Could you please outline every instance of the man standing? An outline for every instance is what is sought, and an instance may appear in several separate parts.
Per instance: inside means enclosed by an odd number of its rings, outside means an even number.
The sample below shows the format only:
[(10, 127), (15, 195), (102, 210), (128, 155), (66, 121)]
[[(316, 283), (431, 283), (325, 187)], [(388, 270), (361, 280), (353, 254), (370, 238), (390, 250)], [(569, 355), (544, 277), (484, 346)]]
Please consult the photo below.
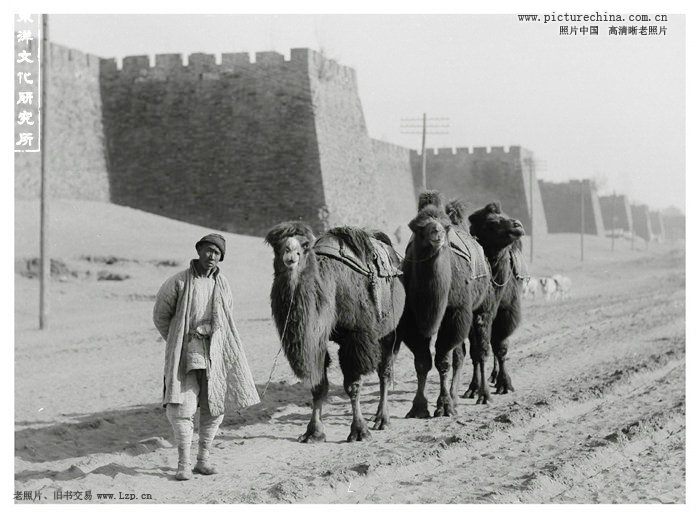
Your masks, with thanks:
[(210, 234), (203, 237), (194, 245), (199, 257), (191, 261), (189, 268), (169, 278), (159, 290), (153, 311), (153, 322), (166, 343), (163, 394), (163, 401), (168, 419), (172, 425), (178, 448), (178, 465), (176, 480), (189, 480), (192, 476), (190, 454), (193, 432), (193, 421), (198, 405), (200, 409), (199, 447), (194, 471), (204, 475), (217, 473), (209, 461), (210, 447), (226, 412), (252, 405), (260, 401), (232, 315), (232, 295), (230, 286), (217, 264), (224, 259), (226, 248), (225, 240), (220, 234)]

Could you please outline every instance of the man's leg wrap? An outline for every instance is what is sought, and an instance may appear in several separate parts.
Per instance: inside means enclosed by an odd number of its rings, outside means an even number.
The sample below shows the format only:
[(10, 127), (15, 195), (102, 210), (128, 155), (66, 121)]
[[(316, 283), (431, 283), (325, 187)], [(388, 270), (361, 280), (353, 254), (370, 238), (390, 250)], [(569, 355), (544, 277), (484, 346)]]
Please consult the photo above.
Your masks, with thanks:
[(207, 461), (209, 457), (209, 453), (211, 445), (218, 431), (219, 427), (223, 420), (224, 415), (217, 416), (215, 417), (210, 414), (208, 409), (200, 405), (199, 445), (199, 449), (197, 457), (197, 461)]

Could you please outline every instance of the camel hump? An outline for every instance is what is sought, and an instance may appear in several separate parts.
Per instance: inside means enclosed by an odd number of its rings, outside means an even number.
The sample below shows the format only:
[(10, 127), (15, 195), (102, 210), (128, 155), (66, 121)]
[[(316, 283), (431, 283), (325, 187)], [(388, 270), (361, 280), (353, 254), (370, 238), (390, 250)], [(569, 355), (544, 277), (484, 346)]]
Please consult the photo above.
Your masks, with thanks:
[[(391, 277), (400, 275), (400, 259), (393, 247), (363, 231), (359, 229), (347, 233), (345, 227), (331, 230), (316, 241), (313, 248), (316, 254), (326, 256), (339, 261), (356, 271), (366, 276)], [(362, 236), (357, 232), (363, 232)]]
[(451, 227), (448, 233), (448, 240), (451, 248), (455, 254), (468, 261), (470, 265), (472, 273), (471, 278), (474, 279), (489, 276), (490, 270), (484, 254), (483, 249), (473, 236), (466, 231), (456, 227)]

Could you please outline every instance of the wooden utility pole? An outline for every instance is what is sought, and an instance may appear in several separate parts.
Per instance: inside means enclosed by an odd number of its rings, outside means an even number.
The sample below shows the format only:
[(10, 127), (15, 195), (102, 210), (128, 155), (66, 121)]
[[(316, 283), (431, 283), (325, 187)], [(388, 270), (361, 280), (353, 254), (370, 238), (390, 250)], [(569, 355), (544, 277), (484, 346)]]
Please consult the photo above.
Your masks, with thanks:
[(611, 247), (611, 251), (614, 252), (615, 248), (615, 242), (616, 234), (615, 236), (616, 224), (616, 194), (613, 190), (612, 201), (612, 209), (611, 220), (612, 232)]
[(422, 187), (424, 191), (427, 190), (426, 164), (426, 150), (425, 146), (426, 142), (426, 115), (427, 114), (423, 113), (422, 122), (422, 144), (421, 148), (422, 162)]
[(47, 168), (47, 128), (49, 73), (48, 62), (49, 58), (48, 31), (48, 14), (41, 14), (41, 29), (42, 33), (40, 55), (41, 77), (40, 86), (41, 90), (40, 123), (41, 190), (40, 209), (40, 257), (41, 265), (40, 288), (40, 306), (39, 325), (40, 329), (48, 329), (49, 323), (49, 309), (50, 267), (48, 224), (49, 209), (48, 204), (49, 190)]
[[(449, 117), (427, 117), (426, 113), (423, 113), (421, 118), (401, 118), (401, 134), (422, 134), (421, 151), (421, 181), (423, 191), (427, 190), (427, 165), (426, 138), (428, 134), (432, 135), (443, 134), (449, 134), (449, 132), (443, 130), (449, 128)], [(415, 130), (420, 129), (420, 131)], [(438, 129), (438, 131), (433, 130)]]
[(584, 239), (585, 225), (585, 221), (584, 182), (583, 178), (580, 183), (580, 216), (581, 220), (580, 223), (580, 241), (581, 261), (584, 262)]
[(531, 157), (527, 157), (524, 161), (528, 167), (529, 171), (529, 208), (530, 230), (530, 263), (533, 263), (534, 259), (534, 214), (533, 181), (533, 161)]

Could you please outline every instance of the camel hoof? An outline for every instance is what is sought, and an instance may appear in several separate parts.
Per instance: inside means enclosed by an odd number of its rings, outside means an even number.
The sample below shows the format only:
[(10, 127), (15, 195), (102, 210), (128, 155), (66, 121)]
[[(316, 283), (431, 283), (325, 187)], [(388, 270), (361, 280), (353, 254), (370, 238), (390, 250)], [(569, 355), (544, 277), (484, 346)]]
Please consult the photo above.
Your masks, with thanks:
[(321, 443), (326, 441), (326, 437), (325, 433), (321, 432), (315, 432), (311, 433), (306, 433), (299, 436), (297, 440), (300, 443)]
[(427, 419), (431, 418), (431, 416), (427, 408), (428, 407), (421, 407), (417, 408), (412, 406), (412, 409), (407, 413), (405, 418), (414, 418)]
[(498, 376), (498, 372), (494, 371), (493, 371), (490, 376), (489, 379), (489, 383), (494, 384), (497, 382)]
[(505, 379), (505, 380), (502, 379), (497, 382), (496, 387), (496, 394), (506, 394), (510, 392), (514, 391), (514, 389), (509, 379)]
[(470, 388), (460, 397), (463, 398), (467, 398), (472, 399), (470, 398), (475, 398), (477, 391), (477, 389), (474, 389)]
[(347, 439), (348, 442), (363, 441), (367, 441), (371, 440), (371, 434), (368, 429), (365, 427), (358, 429), (352, 429)]
[(445, 406), (443, 407), (439, 407), (435, 410), (434, 415), (434, 417), (448, 417), (457, 416), (457, 410), (452, 406)]
[(512, 387), (513, 386), (502, 385), (498, 385), (496, 389), (496, 394), (507, 394), (512, 391), (514, 391)]
[(490, 397), (488, 394), (480, 394), (476, 402), (477, 405), (481, 404), (486, 405), (488, 404)]
[(390, 425), (390, 422), (388, 417), (375, 417), (374, 422), (375, 422), (373, 427), (371, 428), (374, 430), (384, 430), (389, 429)]

